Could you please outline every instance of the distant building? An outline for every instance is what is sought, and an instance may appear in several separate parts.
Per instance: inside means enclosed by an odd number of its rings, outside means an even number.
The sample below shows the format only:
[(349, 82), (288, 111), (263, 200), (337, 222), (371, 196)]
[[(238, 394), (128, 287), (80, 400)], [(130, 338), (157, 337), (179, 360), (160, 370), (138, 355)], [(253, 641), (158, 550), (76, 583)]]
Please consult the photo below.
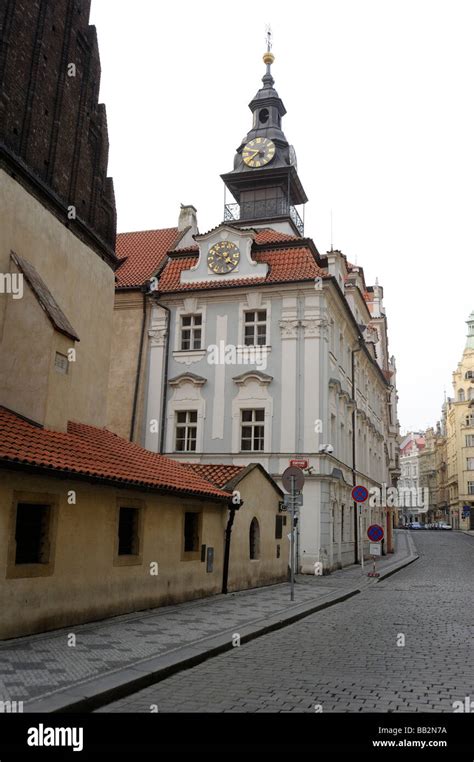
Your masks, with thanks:
[(431, 427), (424, 432), (425, 446), (418, 452), (419, 486), (426, 511), (425, 520), (426, 524), (432, 524), (441, 518), (438, 514), (436, 502), (437, 498), (437, 490), (438, 474), (436, 462), (436, 433)]
[(457, 369), (453, 373), (453, 383), (454, 397), (447, 400), (445, 412), (446, 442), (446, 457), (447, 471), (446, 478), (447, 498), (451, 524), (456, 529), (474, 529), (474, 310), (467, 320), (468, 332), (465, 347)]
[(426, 523), (427, 508), (424, 503), (424, 494), (421, 488), (420, 477), (420, 454), (425, 447), (425, 438), (423, 432), (411, 432), (402, 438), (400, 445), (400, 462), (401, 474), (398, 484), (400, 507), (400, 517), (402, 524), (414, 522)]

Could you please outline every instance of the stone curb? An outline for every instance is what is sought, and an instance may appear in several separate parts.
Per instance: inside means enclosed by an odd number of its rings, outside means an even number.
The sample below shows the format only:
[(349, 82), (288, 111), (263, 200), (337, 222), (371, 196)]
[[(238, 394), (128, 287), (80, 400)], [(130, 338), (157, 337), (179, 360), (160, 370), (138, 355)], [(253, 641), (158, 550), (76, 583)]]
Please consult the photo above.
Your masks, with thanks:
[(217, 655), (232, 649), (232, 635), (238, 631), (241, 644), (289, 625), (311, 614), (357, 595), (361, 591), (357, 586), (343, 592), (324, 596), (317, 602), (296, 604), (290, 613), (286, 610), (266, 617), (260, 621), (234, 628), (194, 643), (167, 654), (166, 653), (127, 667), (111, 675), (95, 678), (89, 682), (67, 688), (50, 696), (36, 699), (27, 703), (24, 708), (24, 712), (88, 712), (149, 686), (185, 669), (192, 667)]
[[(324, 595), (317, 601), (297, 603), (291, 608), (281, 611), (255, 622), (220, 633), (176, 650), (171, 653), (156, 656), (134, 665), (127, 666), (115, 673), (95, 678), (85, 683), (71, 686), (50, 696), (36, 699), (26, 704), (24, 712), (58, 713), (89, 712), (147, 687), (181, 671), (197, 665), (217, 655), (232, 649), (232, 636), (237, 631), (240, 636), (240, 643), (247, 643), (254, 639), (287, 626), (319, 611), (342, 602), (358, 594), (367, 587), (368, 580), (361, 581), (343, 592)], [(379, 578), (373, 582), (379, 582), (418, 559), (413, 542), (409, 537), (410, 554), (381, 572)]]
[(378, 582), (389, 577), (398, 571), (419, 559), (419, 558), (413, 538), (407, 534), (407, 542), (410, 550), (409, 555), (398, 561), (396, 561), (389, 565), (386, 569), (381, 571), (380, 576), (377, 580)]

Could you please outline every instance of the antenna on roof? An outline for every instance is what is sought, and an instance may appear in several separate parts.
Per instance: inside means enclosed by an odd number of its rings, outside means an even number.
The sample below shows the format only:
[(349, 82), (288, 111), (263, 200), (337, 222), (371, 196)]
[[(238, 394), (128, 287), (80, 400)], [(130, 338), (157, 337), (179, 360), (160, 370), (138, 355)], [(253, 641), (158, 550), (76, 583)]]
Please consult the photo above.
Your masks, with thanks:
[(330, 233), (331, 253), (333, 250), (333, 212), (331, 208), (330, 215)]

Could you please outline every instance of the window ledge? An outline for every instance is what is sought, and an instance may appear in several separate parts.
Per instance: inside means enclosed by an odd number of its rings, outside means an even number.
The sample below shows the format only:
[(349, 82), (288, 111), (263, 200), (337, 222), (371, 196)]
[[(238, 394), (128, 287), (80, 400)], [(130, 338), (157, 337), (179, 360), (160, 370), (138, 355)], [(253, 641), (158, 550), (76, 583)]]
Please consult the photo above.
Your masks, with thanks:
[(13, 564), (7, 568), (6, 578), (11, 579), (42, 577), (54, 575), (54, 565), (51, 561), (47, 563), (35, 563)]
[(127, 555), (117, 555), (114, 560), (114, 566), (123, 566), (142, 565), (143, 561), (141, 555)]
[(175, 361), (179, 363), (183, 363), (188, 365), (199, 361), (205, 357), (207, 353), (206, 349), (201, 349), (199, 350), (174, 350), (172, 354)]
[(200, 551), (183, 551), (181, 557), (181, 561), (201, 561), (201, 555)]

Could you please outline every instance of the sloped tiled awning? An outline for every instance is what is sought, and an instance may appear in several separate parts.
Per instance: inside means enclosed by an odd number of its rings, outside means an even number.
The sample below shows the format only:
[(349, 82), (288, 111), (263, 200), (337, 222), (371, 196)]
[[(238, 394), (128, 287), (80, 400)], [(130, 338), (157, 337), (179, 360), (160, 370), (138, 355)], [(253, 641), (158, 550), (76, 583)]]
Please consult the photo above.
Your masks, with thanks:
[(32, 263), (24, 257), (19, 255), (11, 251), (11, 258), (26, 280), (37, 300), (55, 329), (77, 342), (81, 340), (68, 319), (60, 307), (46, 284), (41, 277)]

